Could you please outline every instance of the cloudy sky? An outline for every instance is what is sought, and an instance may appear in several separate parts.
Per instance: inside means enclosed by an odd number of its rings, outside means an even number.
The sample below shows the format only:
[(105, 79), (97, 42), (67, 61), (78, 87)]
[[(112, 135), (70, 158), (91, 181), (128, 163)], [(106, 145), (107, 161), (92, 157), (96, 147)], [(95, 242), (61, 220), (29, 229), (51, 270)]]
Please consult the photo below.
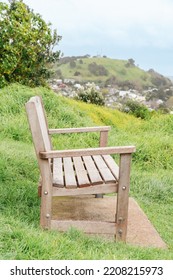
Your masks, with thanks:
[[(119, 59), (126, 59), (133, 58), (138, 66), (145, 70), (152, 68), (164, 75), (173, 76), (173, 0), (44, 0), (24, 0), (25, 3), (36, 12), (42, 15), (43, 19), (47, 22), (51, 22), (53, 27), (57, 29), (58, 34), (62, 35), (62, 40), (58, 48), (63, 52), (65, 56), (90, 54), (91, 55), (106, 55), (109, 57)], [(1, 2), (8, 2), (5, 0)]]

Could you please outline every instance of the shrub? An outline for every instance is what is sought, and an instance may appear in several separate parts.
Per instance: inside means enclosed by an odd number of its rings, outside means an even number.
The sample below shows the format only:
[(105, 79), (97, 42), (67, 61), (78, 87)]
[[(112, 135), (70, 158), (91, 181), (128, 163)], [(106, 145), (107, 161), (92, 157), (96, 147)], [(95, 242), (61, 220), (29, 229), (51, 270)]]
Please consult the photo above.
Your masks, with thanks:
[(76, 66), (76, 62), (73, 60), (70, 61), (70, 66), (71, 68), (75, 68)]
[(84, 101), (82, 102), (90, 103), (98, 105), (104, 105), (104, 99), (101, 93), (96, 89), (95, 84), (90, 84), (86, 87), (88, 88), (84, 88), (84, 87), (78, 90), (76, 99), (79, 100)]
[(98, 65), (97, 63), (93, 62), (94, 63), (90, 63), (88, 66), (88, 70), (89, 70), (91, 74), (93, 74), (97, 76), (107, 76), (108, 74), (108, 72), (106, 68), (102, 65)]
[(77, 71), (74, 73), (74, 76), (80, 76), (81, 74), (81, 72)]
[(123, 110), (125, 112), (133, 115), (138, 118), (145, 119), (149, 119), (150, 117), (151, 116), (149, 111), (147, 107), (142, 104), (141, 104), (136, 101), (132, 100), (128, 100), (124, 105)]
[(129, 61), (124, 65), (127, 67), (134, 67), (135, 65), (135, 60), (131, 58), (127, 60)]

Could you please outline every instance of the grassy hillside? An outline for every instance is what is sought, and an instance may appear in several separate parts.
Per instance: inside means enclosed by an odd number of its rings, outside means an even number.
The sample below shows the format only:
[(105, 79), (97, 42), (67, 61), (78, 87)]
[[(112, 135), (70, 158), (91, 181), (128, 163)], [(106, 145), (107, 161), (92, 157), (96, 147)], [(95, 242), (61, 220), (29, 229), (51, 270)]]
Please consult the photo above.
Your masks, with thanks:
[(59, 78), (63, 77), (64, 78), (69, 78), (74, 79), (80, 82), (84, 82), (91, 81), (103, 84), (111, 84), (113, 83), (121, 85), (123, 82), (128, 81), (133, 84), (137, 88), (146, 88), (152, 86), (152, 87), (157, 86), (157, 83), (160, 83), (164, 85), (167, 83), (169, 84), (169, 80), (166, 78), (153, 71), (149, 71), (147, 72), (141, 69), (133, 64), (129, 64), (128, 60), (121, 60), (102, 57), (92, 57), (86, 58), (84, 57), (80, 58), (74, 57), (69, 58), (65, 58), (61, 59), (59, 63), (55, 67), (55, 77)]
[[(57, 96), (50, 90), (43, 88), (31, 89), (27, 87), (15, 85), (0, 90), (0, 117), (0, 221), (1, 225), (0, 232), (0, 259), (173, 259), (173, 230), (172, 226), (173, 214), (173, 146), (172, 136), (173, 126), (173, 117), (169, 115), (165, 116), (155, 115), (150, 121), (143, 121), (117, 111), (71, 100)], [(50, 232), (41, 230), (39, 226), (39, 211), (40, 201), (37, 195), (37, 185), (39, 173), (26, 116), (24, 105), (30, 97), (36, 95), (41, 95), (44, 101), (50, 127), (68, 127), (102, 125), (112, 125), (109, 140), (109, 145), (125, 145), (134, 144), (138, 148), (133, 157), (131, 180), (131, 195), (137, 200), (168, 246), (167, 250), (144, 248), (110, 242), (88, 237), (73, 229), (63, 234), (54, 231)], [(73, 134), (69, 137), (65, 136), (56, 136), (53, 141), (56, 148), (62, 149), (96, 146), (98, 145), (98, 134)]]

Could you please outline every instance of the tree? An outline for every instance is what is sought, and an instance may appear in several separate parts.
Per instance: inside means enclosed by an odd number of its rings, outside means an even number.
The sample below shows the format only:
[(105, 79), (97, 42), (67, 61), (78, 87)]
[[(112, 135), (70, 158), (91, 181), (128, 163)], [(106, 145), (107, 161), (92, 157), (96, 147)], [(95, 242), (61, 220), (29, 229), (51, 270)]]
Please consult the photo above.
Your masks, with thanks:
[(60, 51), (53, 51), (54, 48), (58, 43), (61, 37), (57, 35), (57, 31), (55, 30), (51, 31), (51, 23), (46, 24), (45, 22), (39, 14), (35, 14), (22, 0), (9, 0), (9, 4), (7, 4), (0, 2), (0, 87), (2, 87), (8, 83), (17, 82), (31, 86), (44, 85), (46, 80), (50, 75), (50, 65), (59, 59)]
[(128, 60), (128, 61), (125, 66), (128, 67), (134, 67), (135, 65), (135, 60), (131, 58), (129, 59)]
[(91, 73), (96, 76), (106, 76), (108, 75), (108, 71), (103, 65), (99, 65), (95, 62), (92, 63), (88, 65), (88, 69), (90, 72)]
[(75, 68), (76, 66), (76, 62), (73, 60), (70, 61), (70, 66), (71, 68)]

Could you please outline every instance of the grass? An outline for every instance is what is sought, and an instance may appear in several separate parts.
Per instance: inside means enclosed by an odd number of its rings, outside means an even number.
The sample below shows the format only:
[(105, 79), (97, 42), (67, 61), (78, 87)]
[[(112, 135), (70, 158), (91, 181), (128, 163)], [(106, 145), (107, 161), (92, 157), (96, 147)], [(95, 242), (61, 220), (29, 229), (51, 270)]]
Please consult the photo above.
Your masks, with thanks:
[[(112, 76), (116, 76), (117, 81), (123, 81), (127, 80), (135, 82), (138, 84), (145, 86), (152, 86), (151, 77), (150, 73), (148, 73), (136, 66), (134, 67), (126, 67), (127, 62), (126, 60), (122, 60), (107, 58), (100, 58), (96, 57), (98, 58), (84, 58), (82, 59), (83, 63), (82, 65), (79, 60), (75, 60), (76, 66), (73, 68), (70, 67), (70, 63), (62, 64), (58, 66), (58, 65), (54, 68), (56, 69), (60, 69), (63, 77), (69, 78), (81, 81), (89, 81), (98, 82), (100, 79), (103, 83), (104, 82)], [(97, 63), (97, 65), (103, 65), (108, 72), (108, 75), (104, 76), (96, 76), (91, 73), (88, 69), (88, 65), (92, 63)], [(80, 76), (75, 76), (75, 71), (80, 72)]]
[[(172, 225), (173, 213), (173, 144), (172, 138), (173, 120), (172, 115), (156, 115), (146, 121), (124, 114), (118, 111), (87, 104), (56, 96), (52, 91), (44, 88), (37, 88), (33, 89), (15, 84), (0, 90), (1, 101), (0, 106), (0, 219), (1, 226), (0, 231), (0, 259), (108, 259), (173, 259), (173, 229)], [(131, 180), (131, 194), (138, 202), (168, 246), (167, 250), (139, 247), (105, 241), (98, 238), (88, 237), (73, 228), (64, 234), (53, 231), (48, 232), (39, 228), (39, 215), (40, 201), (37, 196), (37, 185), (39, 173), (25, 111), (24, 105), (30, 97), (35, 95), (42, 95), (48, 115), (49, 127), (73, 127), (99, 125), (111, 125), (112, 129), (109, 136), (109, 145), (125, 145), (134, 144), (138, 148), (133, 157)], [(53, 138), (55, 148), (74, 148), (98, 146), (99, 137), (96, 133), (78, 135), (73, 133), (70, 137), (64, 136), (57, 136)]]

